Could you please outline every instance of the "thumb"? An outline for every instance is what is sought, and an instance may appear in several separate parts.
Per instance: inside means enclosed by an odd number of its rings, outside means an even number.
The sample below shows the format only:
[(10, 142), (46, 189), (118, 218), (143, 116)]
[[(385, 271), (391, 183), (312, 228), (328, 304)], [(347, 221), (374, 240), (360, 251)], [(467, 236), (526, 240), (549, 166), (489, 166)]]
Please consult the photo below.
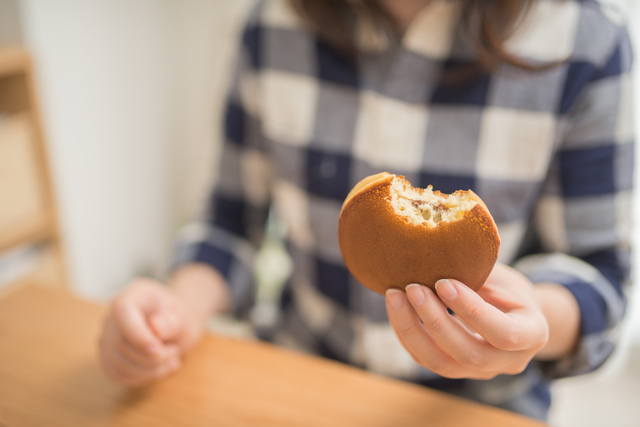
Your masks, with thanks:
[(173, 341), (177, 339), (182, 330), (182, 323), (180, 318), (176, 313), (171, 310), (162, 310), (154, 313), (149, 316), (149, 324), (157, 337), (164, 342)]

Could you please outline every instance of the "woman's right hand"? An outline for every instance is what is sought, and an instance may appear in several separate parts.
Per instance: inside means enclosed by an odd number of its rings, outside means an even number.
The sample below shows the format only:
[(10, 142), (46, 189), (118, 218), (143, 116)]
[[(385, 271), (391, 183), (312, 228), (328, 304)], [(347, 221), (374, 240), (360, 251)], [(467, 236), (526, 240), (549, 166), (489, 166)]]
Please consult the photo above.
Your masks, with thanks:
[(113, 300), (104, 324), (99, 344), (99, 354), (102, 367), (108, 377), (120, 384), (131, 387), (138, 387), (146, 385), (177, 370), (181, 365), (180, 355), (198, 340), (204, 329), (204, 323), (188, 317), (188, 311), (183, 303), (171, 289), (152, 279), (136, 279), (118, 296)]

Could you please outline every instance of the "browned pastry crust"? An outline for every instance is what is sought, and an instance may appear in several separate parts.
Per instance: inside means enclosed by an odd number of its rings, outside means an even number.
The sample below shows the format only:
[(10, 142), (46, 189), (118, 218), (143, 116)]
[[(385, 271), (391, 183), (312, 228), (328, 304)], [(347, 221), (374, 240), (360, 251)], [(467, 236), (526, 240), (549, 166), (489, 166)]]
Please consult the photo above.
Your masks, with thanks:
[[(392, 190), (397, 197), (398, 182), (421, 194), (432, 189), (415, 189), (402, 177), (384, 172), (364, 179), (354, 187), (345, 200), (339, 217), (338, 234), (341, 252), (346, 265), (355, 278), (368, 288), (382, 295), (389, 287), (402, 289), (409, 284), (416, 283), (426, 285), (433, 289), (437, 280), (447, 278), (457, 279), (476, 291), (484, 284), (497, 260), (500, 244), (500, 239), (496, 225), (484, 202), (472, 191), (457, 191), (449, 196), (436, 191), (431, 194), (449, 206), (454, 206), (456, 199), (468, 202), (451, 209), (459, 211), (449, 219), (418, 223), (398, 213), (397, 203), (392, 204)], [(441, 209), (448, 209), (438, 200), (433, 209), (426, 213), (425, 219)], [(404, 199), (415, 207), (421, 206), (423, 201)]]

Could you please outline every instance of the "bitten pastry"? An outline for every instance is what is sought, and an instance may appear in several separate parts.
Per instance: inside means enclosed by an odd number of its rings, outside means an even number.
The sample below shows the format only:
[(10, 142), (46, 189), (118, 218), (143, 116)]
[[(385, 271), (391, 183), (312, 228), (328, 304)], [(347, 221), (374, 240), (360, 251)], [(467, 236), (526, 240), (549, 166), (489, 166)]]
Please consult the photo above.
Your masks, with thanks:
[(432, 185), (424, 189), (412, 187), (404, 177), (383, 172), (363, 179), (351, 190), (343, 204), (339, 218), (338, 231), (340, 249), (346, 265), (355, 278), (368, 288), (382, 295), (389, 287), (402, 289), (409, 284), (416, 283), (426, 285), (433, 289), (437, 280), (449, 278), (458, 280), (476, 291), (483, 285), (496, 263), (500, 245), (500, 238), (494, 221), (483, 201), (472, 191), (457, 191), (449, 195), (432, 190)]

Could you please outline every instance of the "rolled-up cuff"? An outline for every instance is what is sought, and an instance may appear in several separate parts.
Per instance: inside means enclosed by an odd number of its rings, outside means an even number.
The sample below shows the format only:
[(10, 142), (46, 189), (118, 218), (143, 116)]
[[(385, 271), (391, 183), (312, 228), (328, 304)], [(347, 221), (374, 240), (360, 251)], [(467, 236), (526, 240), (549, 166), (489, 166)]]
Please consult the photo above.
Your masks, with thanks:
[(614, 350), (617, 339), (617, 326), (625, 311), (625, 298), (617, 292), (614, 286), (593, 266), (577, 258), (561, 253), (532, 255), (519, 260), (514, 267), (527, 276), (533, 283), (552, 282), (566, 287), (574, 295), (580, 310), (581, 336), (578, 347), (572, 355), (556, 361), (538, 362), (544, 376), (551, 379), (581, 374), (595, 370), (605, 362)]
[(207, 264), (216, 269), (225, 279), (229, 287), (231, 302), (231, 309), (234, 314), (241, 316), (246, 314), (254, 304), (256, 284), (253, 266), (256, 251), (247, 242), (222, 230), (203, 224), (191, 224), (180, 231), (178, 249), (172, 269), (175, 269), (185, 264), (198, 262)]

